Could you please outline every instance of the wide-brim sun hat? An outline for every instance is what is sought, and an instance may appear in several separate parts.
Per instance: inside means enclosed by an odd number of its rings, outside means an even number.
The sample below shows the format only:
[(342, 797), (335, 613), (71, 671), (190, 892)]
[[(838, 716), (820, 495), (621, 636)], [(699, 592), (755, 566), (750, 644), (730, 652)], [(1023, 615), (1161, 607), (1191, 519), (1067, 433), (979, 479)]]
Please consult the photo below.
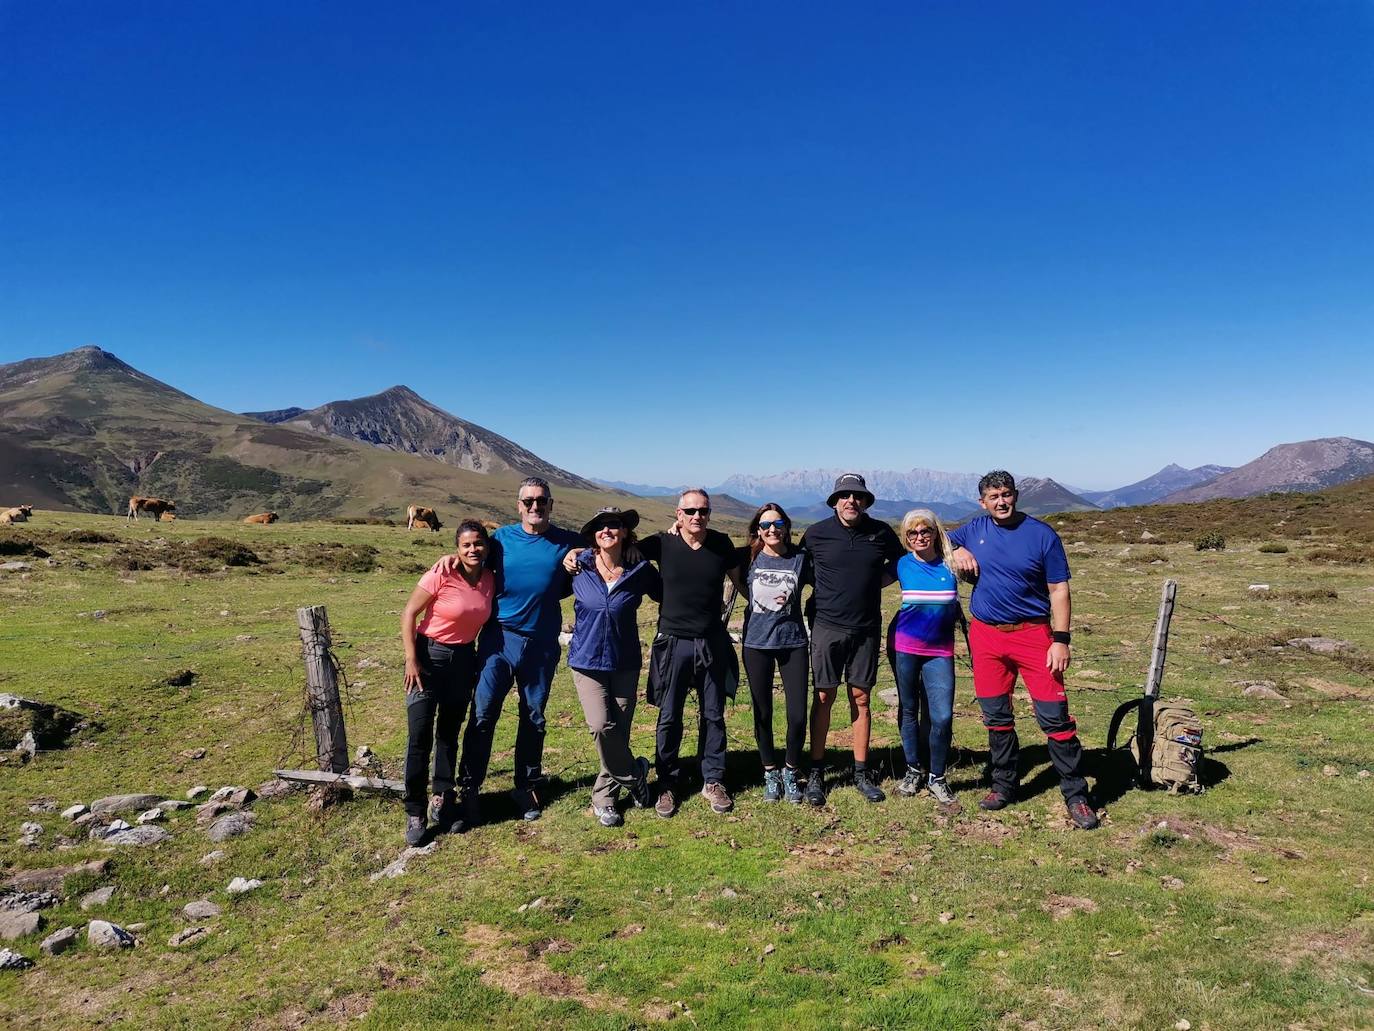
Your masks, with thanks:
[(619, 519), (627, 530), (633, 530), (638, 526), (640, 519), (639, 514), (633, 509), (627, 509), (623, 510), (617, 507), (609, 506), (601, 509), (582, 527), (581, 532), (585, 537), (591, 537), (601, 524), (612, 519)]
[(868, 490), (864, 477), (858, 473), (846, 472), (836, 478), (833, 489), (826, 502), (827, 507), (834, 508), (839, 495), (851, 492), (862, 495), (867, 498), (867, 505), (872, 506), (875, 500), (874, 494)]

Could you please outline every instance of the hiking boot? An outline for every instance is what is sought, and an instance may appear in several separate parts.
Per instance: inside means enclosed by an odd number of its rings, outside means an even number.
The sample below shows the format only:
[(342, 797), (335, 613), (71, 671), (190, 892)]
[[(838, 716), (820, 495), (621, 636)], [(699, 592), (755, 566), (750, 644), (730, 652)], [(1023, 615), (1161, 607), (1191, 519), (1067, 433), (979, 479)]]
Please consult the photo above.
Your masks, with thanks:
[(1085, 798), (1077, 798), (1066, 802), (1066, 808), (1071, 820), (1078, 829), (1089, 830), (1096, 828), (1101, 824), (1097, 814)]
[(658, 816), (665, 819), (673, 817), (677, 810), (677, 802), (674, 792), (671, 788), (661, 787), (654, 808)]
[(734, 806), (733, 800), (722, 784), (718, 782), (710, 782), (705, 784), (701, 792), (702, 796), (709, 802), (713, 811), (718, 814), (730, 813)]
[(925, 772), (916, 767), (908, 767), (903, 778), (894, 789), (898, 795), (905, 797), (913, 797), (917, 795), (925, 784), (926, 776)]
[(1010, 805), (1013, 799), (1007, 795), (997, 790), (992, 790), (979, 801), (979, 807), (984, 810), (989, 811), (998, 811)]
[(884, 801), (886, 796), (873, 780), (870, 771), (855, 769), (854, 774), (854, 785), (857, 791), (870, 803), (876, 803)]
[(805, 793), (805, 801), (810, 805), (816, 807), (824, 806), (826, 802), (826, 797), (824, 785), (824, 768), (819, 766), (813, 766), (808, 777)]
[(594, 814), (601, 826), (609, 828), (623, 825), (623, 816), (614, 805), (604, 808), (593, 805)]
[(781, 800), (783, 796), (783, 788), (782, 775), (778, 769), (765, 769), (764, 774), (764, 788), (763, 801), (768, 802), (776, 802)]
[(429, 822), (435, 826), (436, 834), (443, 834), (449, 832), (454, 821), (456, 805), (452, 792), (446, 792), (441, 795), (432, 796), (428, 808), (427, 815)]
[(781, 774), (783, 787), (784, 797), (787, 802), (794, 804), (800, 804), (803, 800), (803, 794), (798, 780), (797, 771), (790, 767), (784, 767)]
[(480, 825), (481, 820), (478, 802), (475, 794), (464, 794), (459, 799), (457, 805), (457, 813), (451, 825), (451, 831), (455, 833), (461, 833), (471, 830)]
[(511, 796), (514, 801), (517, 812), (524, 821), (536, 821), (542, 816), (543, 804), (534, 788), (524, 789), (516, 788), (511, 791)]
[(417, 846), (424, 839), (427, 829), (425, 816), (409, 816), (404, 837), (407, 845), (412, 847)]
[(926, 786), (927, 791), (936, 802), (943, 807), (954, 808), (959, 806), (957, 798), (943, 777), (937, 778), (932, 776), (928, 780)]
[(649, 762), (645, 757), (640, 757), (635, 760), (636, 777), (634, 783), (628, 791), (632, 802), (636, 808), (648, 808), (654, 805), (648, 782)]

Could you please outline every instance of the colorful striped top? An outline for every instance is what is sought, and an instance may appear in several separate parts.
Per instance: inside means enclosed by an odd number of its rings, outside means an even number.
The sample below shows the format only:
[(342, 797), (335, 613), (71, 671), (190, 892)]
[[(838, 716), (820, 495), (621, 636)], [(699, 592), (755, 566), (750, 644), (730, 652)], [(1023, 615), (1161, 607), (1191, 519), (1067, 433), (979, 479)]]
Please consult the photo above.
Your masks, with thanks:
[(890, 644), (896, 652), (929, 656), (952, 656), (954, 652), (954, 635), (959, 603), (956, 577), (942, 562), (926, 563), (910, 553), (897, 560), (894, 571), (902, 589), (902, 605), (894, 619)]

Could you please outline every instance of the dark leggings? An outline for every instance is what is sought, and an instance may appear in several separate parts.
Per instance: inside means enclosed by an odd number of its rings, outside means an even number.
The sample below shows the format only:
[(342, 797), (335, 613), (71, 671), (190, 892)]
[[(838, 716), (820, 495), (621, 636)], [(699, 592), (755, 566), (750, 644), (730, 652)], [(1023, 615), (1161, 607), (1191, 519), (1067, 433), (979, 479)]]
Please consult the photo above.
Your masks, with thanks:
[[(417, 633), (415, 643), (422, 690), (406, 695), (408, 738), (404, 775), (405, 785), (404, 807), (408, 816), (420, 816), (426, 813), (428, 801), (427, 785), (436, 796), (454, 789), (458, 736), (464, 715), (470, 703), (477, 674), (474, 644), (447, 645)], [(432, 780), (429, 776), (431, 747), (433, 751)]]
[(808, 685), (809, 664), (807, 646), (787, 649), (761, 649), (749, 647), (742, 648), (743, 662), (748, 678), (753, 706), (755, 735), (762, 763), (767, 768), (777, 768), (772, 729), (774, 669), (780, 673), (785, 697), (786, 719), (786, 765), (798, 769), (804, 752), (807, 727)]

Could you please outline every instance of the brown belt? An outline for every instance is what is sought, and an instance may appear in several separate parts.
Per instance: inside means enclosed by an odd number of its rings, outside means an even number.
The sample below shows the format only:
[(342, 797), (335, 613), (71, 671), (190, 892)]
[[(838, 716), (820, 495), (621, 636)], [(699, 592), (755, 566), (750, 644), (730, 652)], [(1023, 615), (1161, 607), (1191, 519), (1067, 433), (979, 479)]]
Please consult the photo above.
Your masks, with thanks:
[(984, 623), (978, 620), (983, 626), (1003, 632), (1012, 632), (1029, 626), (1040, 625), (1049, 625), (1051, 621), (1049, 616), (1030, 618), (1019, 622), (1009, 623)]

